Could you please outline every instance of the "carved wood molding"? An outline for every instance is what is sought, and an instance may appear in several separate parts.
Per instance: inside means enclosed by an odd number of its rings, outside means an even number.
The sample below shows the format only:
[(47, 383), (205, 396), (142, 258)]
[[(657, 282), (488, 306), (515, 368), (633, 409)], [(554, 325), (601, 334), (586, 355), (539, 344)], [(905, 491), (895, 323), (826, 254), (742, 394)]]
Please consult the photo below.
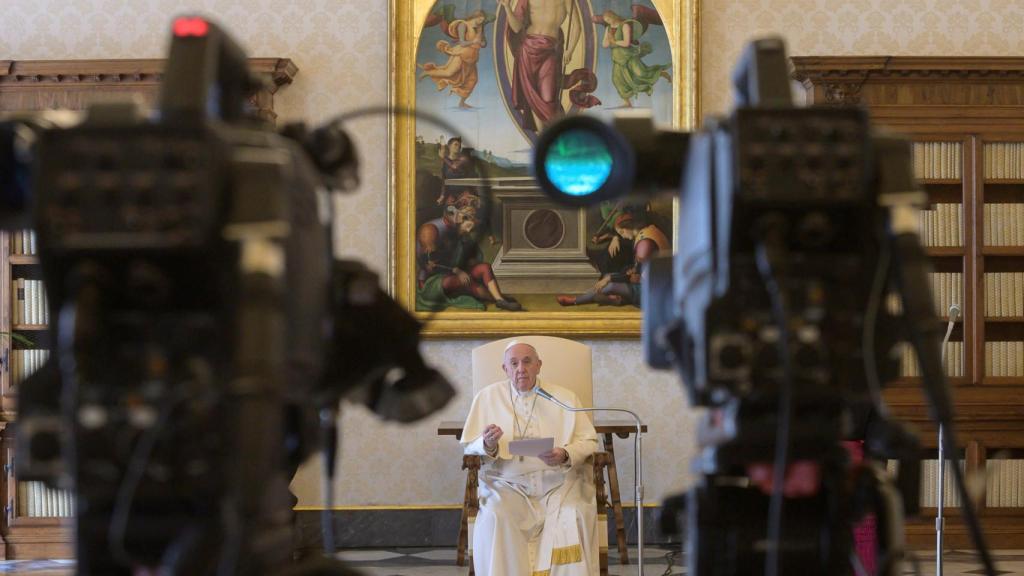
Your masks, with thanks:
[(868, 57), (833, 56), (791, 57), (794, 67), (793, 78), (804, 83), (853, 82), (869, 78), (879, 81), (889, 79), (904, 81), (915, 79), (931, 81), (944, 78), (989, 82), (995, 80), (1019, 81), (1024, 80), (1024, 58), (1014, 57), (907, 57), (888, 56)]
[(861, 89), (862, 85), (859, 83), (828, 83), (823, 85), (825, 95), (826, 103), (836, 105), (854, 105), (860, 102)]
[(910, 106), (924, 110), (938, 106), (957, 106), (963, 108), (985, 106), (1024, 106), (1024, 57), (983, 57), (807, 56), (792, 58), (794, 80), (800, 81), (809, 94), (811, 103), (827, 105)]
[[(167, 61), (163, 59), (113, 59), (109, 60), (66, 60), (0, 61), (0, 85), (29, 84), (36, 85), (44, 83), (59, 84), (140, 82), (160, 82)], [(249, 60), (250, 71), (268, 80), (268, 90), (273, 94), (280, 86), (290, 84), (299, 68), (288, 58), (255, 58)]]
[[(0, 60), (0, 109), (23, 109), (27, 107), (46, 107), (56, 105), (74, 106), (79, 100), (54, 97), (64, 91), (89, 91), (99, 93), (133, 90), (141, 94), (148, 103), (155, 102), (166, 63), (165, 59), (101, 59), (97, 60), (50, 60), (24, 61)], [(291, 84), (298, 71), (297, 66), (288, 58), (255, 58), (249, 60), (250, 71), (263, 80), (263, 87), (249, 99), (261, 116), (272, 120), (277, 117), (273, 110), (273, 95), (283, 86)]]

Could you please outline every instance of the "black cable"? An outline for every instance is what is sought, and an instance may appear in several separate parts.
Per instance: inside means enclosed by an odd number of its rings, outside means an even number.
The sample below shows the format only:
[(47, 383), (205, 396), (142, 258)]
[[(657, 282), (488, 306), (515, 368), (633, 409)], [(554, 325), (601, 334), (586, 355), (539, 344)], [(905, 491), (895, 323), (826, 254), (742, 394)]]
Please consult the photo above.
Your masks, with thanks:
[(337, 425), (338, 413), (334, 406), (326, 408), (322, 408), (319, 415), (322, 438), (322, 464), (324, 509), (321, 513), (321, 526), (323, 534), (323, 550), (325, 555), (331, 557), (335, 554), (335, 539), (333, 519), (334, 481), (336, 470), (336, 455), (339, 442), (340, 431)]
[(771, 300), (773, 312), (779, 329), (779, 353), (782, 369), (782, 378), (780, 382), (778, 418), (774, 459), (772, 492), (770, 497), (767, 538), (767, 551), (765, 559), (765, 576), (774, 576), (778, 575), (779, 559), (779, 548), (781, 544), (783, 497), (783, 487), (788, 456), (789, 433), (792, 405), (792, 393), (793, 375), (790, 357), (789, 335), (785, 295), (778, 282), (779, 277), (777, 266), (783, 261), (781, 243), (775, 238), (767, 238), (756, 247), (757, 266)]
[(864, 368), (868, 389), (875, 409), (879, 415), (885, 415), (889, 412), (882, 400), (881, 389), (875, 352), (875, 340), (878, 312), (882, 304), (882, 295), (889, 277), (891, 253), (888, 243), (884, 243), (878, 261), (866, 310), (862, 338)]
[(665, 554), (665, 560), (667, 565), (666, 569), (661, 576), (671, 576), (674, 567), (674, 563), (675, 559), (680, 553), (678, 549), (673, 549)]
[(166, 427), (168, 419), (173, 411), (186, 397), (179, 392), (161, 404), (157, 421), (144, 432), (136, 444), (117, 492), (108, 529), (108, 540), (111, 554), (117, 562), (132, 567), (134, 560), (125, 547), (125, 536), (131, 513), (132, 503), (157, 441)]

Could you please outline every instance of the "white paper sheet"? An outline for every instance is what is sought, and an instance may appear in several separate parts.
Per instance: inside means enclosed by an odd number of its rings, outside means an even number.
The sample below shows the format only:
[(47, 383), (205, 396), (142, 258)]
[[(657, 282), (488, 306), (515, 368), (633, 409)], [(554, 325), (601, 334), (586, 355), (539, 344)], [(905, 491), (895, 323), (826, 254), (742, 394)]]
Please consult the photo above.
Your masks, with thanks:
[(554, 448), (554, 437), (547, 438), (543, 438), (516, 440), (509, 442), (509, 450), (512, 455), (535, 457)]

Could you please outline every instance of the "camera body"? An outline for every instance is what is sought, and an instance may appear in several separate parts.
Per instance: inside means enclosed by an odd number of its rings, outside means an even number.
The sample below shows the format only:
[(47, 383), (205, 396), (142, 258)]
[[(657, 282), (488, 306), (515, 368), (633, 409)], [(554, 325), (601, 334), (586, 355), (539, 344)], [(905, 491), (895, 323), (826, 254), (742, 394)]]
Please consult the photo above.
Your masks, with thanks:
[[(727, 117), (707, 119), (701, 129), (690, 134), (655, 129), (649, 118), (631, 114), (606, 125), (592, 118), (570, 117), (542, 133), (535, 154), (536, 177), (550, 197), (576, 206), (616, 197), (643, 203), (650, 194), (677, 193), (679, 206), (676, 254), (647, 261), (642, 277), (643, 351), (649, 366), (677, 370), (692, 406), (705, 407), (698, 431), (699, 454), (691, 467), (700, 476), (684, 502), (688, 519), (687, 548), (691, 573), (707, 576), (772, 573), (849, 574), (853, 523), (870, 511), (880, 518), (880, 573), (897, 574), (902, 550), (902, 515), (916, 511), (919, 470), (916, 438), (877, 411), (876, 391), (897, 375), (896, 346), (908, 336), (902, 321), (879, 304), (885, 291), (898, 289), (888, 254), (892, 231), (889, 199), (916, 197), (908, 142), (873, 130), (865, 110), (831, 107), (796, 108), (792, 105), (784, 46), (779, 38), (751, 42), (734, 74), (737, 104)], [(878, 463), (854, 464), (842, 442), (847, 439), (865, 440), (872, 459), (899, 459), (898, 493)]]
[[(885, 235), (887, 214), (878, 201), (883, 183), (873, 170), (893, 143), (873, 136), (865, 113), (854, 109), (778, 109), (750, 107), (736, 109), (728, 119), (710, 123), (691, 137), (682, 190), (678, 253), (672, 265), (674, 314), (644, 336), (674, 361), (693, 405), (708, 407), (699, 431), (700, 454), (693, 466), (703, 477), (688, 495), (689, 553), (695, 574), (761, 574), (766, 555), (759, 543), (769, 531), (770, 496), (749, 480), (756, 466), (773, 463), (779, 442), (787, 442), (787, 463), (811, 462), (820, 475), (817, 493), (784, 498), (785, 523), (777, 570), (785, 575), (813, 565), (811, 574), (848, 574), (853, 524), (869, 508), (849, 480), (851, 466), (841, 441), (865, 437), (863, 421), (872, 410), (867, 386), (864, 335), (868, 329), (879, 381), (885, 382), (897, 376), (892, 351), (900, 334), (896, 320), (880, 308), (873, 327), (865, 324)], [(653, 273), (645, 280), (651, 284), (667, 280)], [(916, 477), (911, 461), (900, 472)]]
[[(35, 218), (43, 274), (55, 314), (51, 332), (58, 359), (26, 383), (20, 402), (18, 475), (52, 481), (67, 460), (77, 499), (79, 559), (109, 547), (107, 526), (123, 521), (123, 548), (163, 555), (163, 544), (188, 526), (218, 518), (217, 502), (231, 490), (233, 474), (267, 479), (266, 486), (277, 492), (288, 480), (283, 450), (289, 411), (299, 412), (323, 376), (323, 318), (328, 316), (329, 247), (327, 231), (318, 216), (312, 171), (297, 144), (264, 129), (201, 122), (165, 124), (140, 121), (126, 110), (109, 110), (103, 123), (89, 117), (73, 128), (42, 132), (36, 145)], [(54, 449), (57, 433), (74, 448), (67, 459)], [(244, 434), (263, 441), (258, 454), (246, 454)], [(294, 438), (292, 445), (310, 450), (310, 439)], [(137, 560), (155, 563), (161, 559), (134, 551)], [(288, 456), (295, 462), (307, 455), (299, 451)], [(133, 504), (118, 503), (131, 491)]]
[[(408, 422), (438, 410), (455, 394), (451, 385), (419, 357), (419, 323), (381, 290), (376, 276), (359, 263), (334, 260), (331, 244), (331, 190), (355, 180), (356, 153), (344, 130), (335, 123), (310, 131), (301, 125), (286, 126), (280, 133), (245, 112), (246, 95), (256, 86), (240, 48), (214, 24), (201, 18), (177, 18), (157, 115), (147, 118), (132, 104), (96, 104), (80, 117), (49, 113), (13, 117), (0, 122), (0, 217), (5, 227), (34, 226), (53, 320), (45, 337), (55, 353), (20, 387), (16, 462), (19, 479), (62, 483), (75, 492), (76, 555), (79, 574), (130, 574), (139, 566), (158, 566), (167, 574), (256, 574), (284, 572), (292, 550), (290, 478), (301, 462), (323, 443), (332, 470), (338, 403), (344, 397), (364, 403), (382, 418)], [(307, 573), (348, 574), (343, 568), (318, 566)]]

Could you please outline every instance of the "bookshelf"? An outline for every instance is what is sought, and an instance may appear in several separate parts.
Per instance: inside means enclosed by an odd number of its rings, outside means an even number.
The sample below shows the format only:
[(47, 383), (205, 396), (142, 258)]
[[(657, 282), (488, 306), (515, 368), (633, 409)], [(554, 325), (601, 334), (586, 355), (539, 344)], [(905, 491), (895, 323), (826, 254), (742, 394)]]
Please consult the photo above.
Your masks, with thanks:
[[(962, 320), (955, 325), (945, 363), (955, 395), (960, 464), (986, 487), (977, 501), (991, 548), (1024, 548), (1024, 121), (1024, 58), (942, 57), (795, 57), (793, 77), (805, 86), (808, 103), (828, 106), (859, 105), (870, 109), (874, 122), (914, 140), (914, 171), (931, 204), (922, 215), (922, 236), (934, 267), (933, 284), (939, 316), (946, 316), (945, 308), (954, 301), (962, 306)], [(895, 416), (917, 427), (925, 451), (922, 478), (922, 514), (906, 524), (909, 545), (923, 549), (934, 548), (935, 487), (937, 482), (936, 427), (931, 422), (910, 352), (901, 359), (901, 375), (883, 393)], [(960, 518), (952, 509), (947, 515), (946, 545), (951, 548), (971, 546)], [(890, 310), (900, 304), (889, 299)]]
[[(14, 439), (17, 432), (17, 393), (20, 382), (43, 362), (51, 344), (41, 269), (30, 231), (0, 232), (0, 332), (14, 333), (33, 344), (29, 345), (20, 339), (4, 338), (0, 341), (0, 454), (4, 468), (0, 478), (0, 492), (3, 496), (3, 515), (0, 521), (0, 559), (69, 558), (73, 555), (73, 500), (68, 493), (48, 488), (40, 483), (18, 481), (14, 472)], [(83, 109), (92, 101), (137, 95), (150, 107), (157, 102), (164, 60), (131, 60), (0, 61), (0, 112), (29, 111), (53, 108)], [(291, 60), (282, 58), (258, 58), (249, 61), (251, 71), (262, 79), (262, 87), (249, 97), (250, 112), (270, 122), (275, 120), (274, 95), (281, 88), (290, 84), (298, 70)]]

